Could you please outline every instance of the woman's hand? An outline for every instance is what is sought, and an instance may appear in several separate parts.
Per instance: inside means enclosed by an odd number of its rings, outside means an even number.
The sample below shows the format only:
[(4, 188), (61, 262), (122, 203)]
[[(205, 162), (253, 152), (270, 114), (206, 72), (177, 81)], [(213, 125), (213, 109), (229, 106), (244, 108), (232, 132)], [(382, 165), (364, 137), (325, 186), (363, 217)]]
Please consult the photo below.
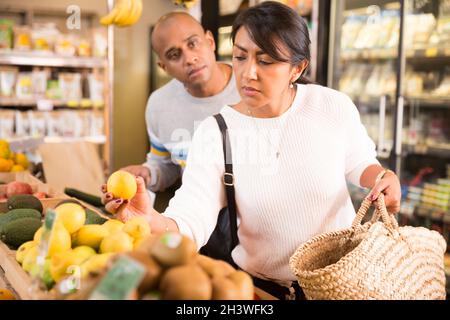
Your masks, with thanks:
[(392, 214), (398, 213), (400, 211), (401, 197), (401, 187), (400, 182), (396, 174), (391, 171), (387, 171), (382, 178), (376, 183), (367, 197), (369, 200), (373, 201), (377, 200), (380, 193), (383, 193), (385, 196), (385, 204), (388, 212)]
[(102, 203), (104, 204), (107, 211), (113, 214), (116, 214), (116, 219), (120, 220), (125, 222), (133, 217), (138, 216), (145, 216), (150, 223), (151, 214), (153, 209), (146, 187), (144, 179), (141, 177), (136, 177), (137, 189), (136, 195), (130, 200), (125, 200), (121, 198), (114, 198), (111, 192), (107, 192), (106, 185), (102, 185)]

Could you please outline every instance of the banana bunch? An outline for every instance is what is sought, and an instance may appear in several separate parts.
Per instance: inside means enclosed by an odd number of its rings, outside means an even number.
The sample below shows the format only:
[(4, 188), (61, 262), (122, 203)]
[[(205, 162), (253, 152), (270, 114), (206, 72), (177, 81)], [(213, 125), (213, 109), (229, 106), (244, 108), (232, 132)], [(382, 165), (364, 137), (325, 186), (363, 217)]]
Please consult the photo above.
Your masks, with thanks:
[(180, 5), (188, 9), (189, 9), (195, 5), (197, 1), (198, 0), (173, 0), (173, 3), (176, 5)]
[(142, 0), (118, 0), (115, 4), (114, 8), (106, 15), (101, 18), (100, 21), (101, 24), (107, 26), (113, 24), (117, 26), (122, 27), (130, 26), (136, 23), (139, 19), (142, 13), (143, 7)]

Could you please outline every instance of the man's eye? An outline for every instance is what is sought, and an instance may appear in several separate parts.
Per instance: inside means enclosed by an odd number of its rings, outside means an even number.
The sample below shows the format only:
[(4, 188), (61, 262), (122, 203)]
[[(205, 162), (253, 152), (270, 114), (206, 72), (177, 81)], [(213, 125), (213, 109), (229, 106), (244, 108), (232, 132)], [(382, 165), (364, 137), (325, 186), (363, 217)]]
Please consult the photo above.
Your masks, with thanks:
[(179, 54), (177, 53), (172, 53), (174, 54), (170, 54), (169, 57), (170, 60), (177, 60), (179, 58)]
[(245, 57), (241, 56), (234, 56), (234, 60), (235, 59), (239, 61), (241, 61), (245, 60)]
[(188, 46), (191, 48), (193, 48), (197, 46), (197, 40), (192, 40), (192, 41), (188, 43)]

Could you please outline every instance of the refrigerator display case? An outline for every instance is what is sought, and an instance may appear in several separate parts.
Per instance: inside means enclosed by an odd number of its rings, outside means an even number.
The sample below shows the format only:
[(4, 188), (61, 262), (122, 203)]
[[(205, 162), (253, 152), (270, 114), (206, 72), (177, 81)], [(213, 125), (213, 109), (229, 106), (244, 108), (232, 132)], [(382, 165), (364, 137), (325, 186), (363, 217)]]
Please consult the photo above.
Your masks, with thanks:
[[(402, 207), (398, 216), (400, 224), (421, 225), (441, 232), (449, 242), (450, 235), (450, 0), (426, 0), (380, 1), (346, 0), (332, 2), (327, 85), (348, 94), (358, 107), (362, 121), (377, 146), (378, 158), (383, 165), (395, 171), (400, 178), (402, 185)], [(368, 191), (349, 186), (356, 207)]]
[[(218, 60), (231, 63), (232, 55), (232, 49), (231, 34), (233, 22), (241, 11), (249, 7), (256, 5), (265, 1), (266, 0), (221, 0), (219, 3), (219, 24), (217, 40), (218, 44), (217, 48), (218, 54)], [(319, 0), (282, 0), (278, 2), (286, 4), (292, 8), (301, 16), (306, 20), (310, 34), (312, 44), (311, 49), (311, 54), (312, 58), (310, 64), (309, 70), (307, 75), (311, 80), (315, 81), (317, 72), (317, 60), (318, 50), (317, 46), (318, 32), (318, 28)]]

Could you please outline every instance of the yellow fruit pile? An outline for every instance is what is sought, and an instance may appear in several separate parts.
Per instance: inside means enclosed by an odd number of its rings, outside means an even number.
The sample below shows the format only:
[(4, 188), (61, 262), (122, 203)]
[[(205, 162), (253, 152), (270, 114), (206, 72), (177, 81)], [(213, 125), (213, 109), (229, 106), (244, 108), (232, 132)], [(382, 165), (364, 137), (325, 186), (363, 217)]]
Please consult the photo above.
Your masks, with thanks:
[[(178, 233), (168, 232), (163, 234), (147, 236), (140, 246), (131, 252), (116, 255), (101, 272), (93, 273), (84, 279), (79, 289), (75, 292), (67, 293), (60, 290), (57, 294), (57, 299), (82, 300), (98, 298), (110, 298), (105, 291), (98, 297), (98, 290), (105, 283), (113, 284), (117, 281), (130, 284), (126, 291), (122, 291), (120, 298), (131, 300), (139, 299), (144, 300), (210, 300), (254, 300), (254, 288), (253, 281), (250, 275), (243, 271), (237, 270), (227, 263), (223, 261), (213, 259), (198, 253), (196, 243), (189, 238)], [(130, 225), (125, 225), (123, 229), (133, 230), (132, 233), (141, 235), (140, 224), (135, 221)], [(126, 275), (139, 274), (142, 280), (135, 282)]]
[(11, 151), (9, 144), (6, 140), (0, 140), (0, 172), (18, 172), (26, 170), (29, 166), (29, 162), (26, 156), (22, 153), (15, 153)]
[(130, 252), (140, 243), (141, 239), (150, 235), (150, 228), (148, 222), (142, 218), (134, 218), (125, 223), (111, 219), (100, 225), (91, 224), (85, 226), (86, 215), (83, 207), (75, 203), (63, 203), (55, 208), (56, 217), (53, 228), (48, 238), (48, 250), (42, 270), (37, 264), (40, 245), (43, 240), (43, 226), (36, 232), (33, 240), (22, 244), (16, 252), (16, 260), (21, 264), (23, 269), (33, 276), (40, 276), (49, 289), (56, 283), (69, 276), (78, 276), (82, 278), (93, 272), (98, 272), (106, 266), (111, 257), (118, 253)]

